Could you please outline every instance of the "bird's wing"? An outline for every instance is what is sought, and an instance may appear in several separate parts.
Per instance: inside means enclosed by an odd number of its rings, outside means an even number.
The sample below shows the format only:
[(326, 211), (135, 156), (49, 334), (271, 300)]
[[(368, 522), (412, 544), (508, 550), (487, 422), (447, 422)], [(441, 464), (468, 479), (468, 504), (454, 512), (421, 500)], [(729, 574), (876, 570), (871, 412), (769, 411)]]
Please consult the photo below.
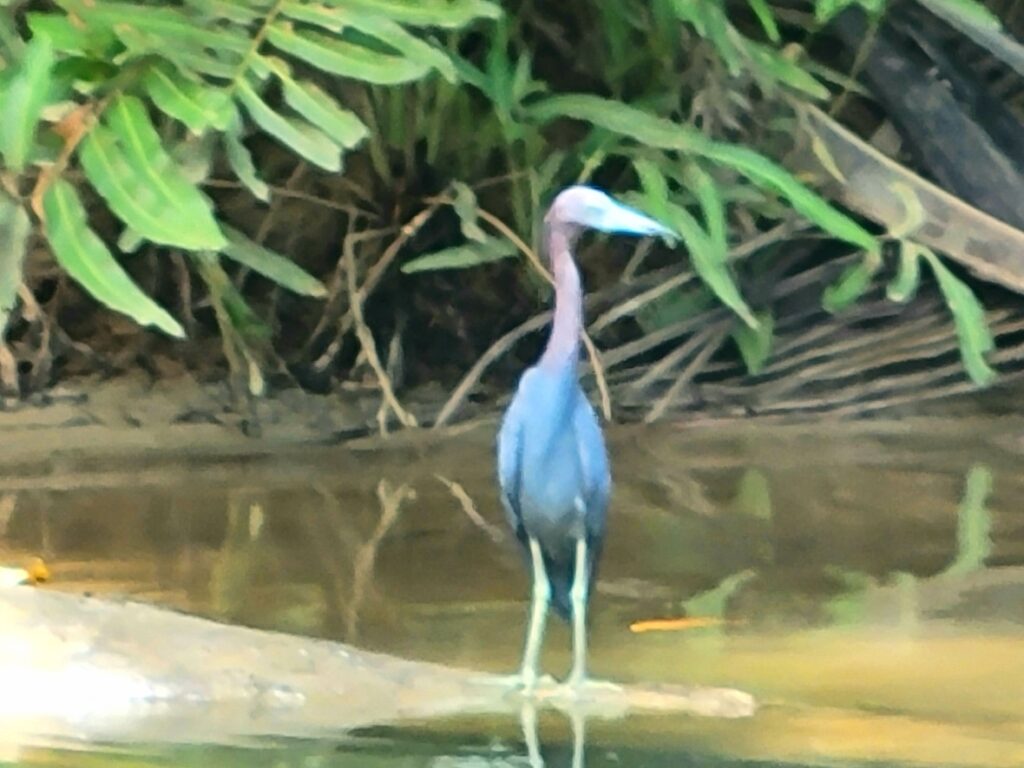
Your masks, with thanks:
[(519, 505), (519, 498), (521, 475), (523, 426), (525, 419), (524, 409), (528, 407), (526, 393), (534, 369), (528, 369), (521, 378), (516, 394), (505, 413), (498, 433), (497, 452), (498, 477), (502, 504), (509, 524), (519, 538), (523, 537), (521, 512)]
[(580, 391), (574, 415), (574, 425), (584, 489), (587, 528), (591, 535), (601, 536), (604, 530), (606, 513), (611, 491), (611, 480), (605, 444), (596, 413), (584, 394)]

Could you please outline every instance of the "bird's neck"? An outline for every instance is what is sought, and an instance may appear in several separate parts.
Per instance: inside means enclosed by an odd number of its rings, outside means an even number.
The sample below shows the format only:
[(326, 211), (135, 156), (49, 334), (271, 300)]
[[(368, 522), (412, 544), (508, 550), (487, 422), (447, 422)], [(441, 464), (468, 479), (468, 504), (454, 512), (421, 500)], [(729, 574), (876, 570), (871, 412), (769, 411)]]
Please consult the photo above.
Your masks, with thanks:
[(554, 317), (550, 337), (539, 364), (543, 368), (552, 371), (569, 368), (575, 371), (578, 363), (582, 320), (582, 291), (579, 273), (571, 253), (572, 239), (567, 232), (557, 227), (553, 227), (547, 232), (546, 243), (554, 274), (555, 294)]

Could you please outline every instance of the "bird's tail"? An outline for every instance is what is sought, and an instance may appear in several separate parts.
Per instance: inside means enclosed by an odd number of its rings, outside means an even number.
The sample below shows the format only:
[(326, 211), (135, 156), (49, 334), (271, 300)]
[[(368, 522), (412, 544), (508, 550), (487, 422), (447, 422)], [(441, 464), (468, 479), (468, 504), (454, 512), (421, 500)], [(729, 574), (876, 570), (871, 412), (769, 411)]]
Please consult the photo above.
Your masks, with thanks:
[[(551, 606), (562, 619), (569, 621), (573, 615), (571, 592), (575, 569), (575, 558), (571, 557), (561, 560), (554, 560), (545, 556), (545, 566), (551, 589)], [(589, 542), (588, 558), (589, 572), (588, 601), (592, 597), (597, 574), (597, 564), (600, 559), (602, 543), (598, 538)]]
[(551, 606), (558, 615), (564, 620), (569, 621), (573, 614), (572, 607), (571, 594), (573, 571), (571, 562), (568, 567), (563, 564), (553, 564), (548, 565), (548, 574), (551, 591)]

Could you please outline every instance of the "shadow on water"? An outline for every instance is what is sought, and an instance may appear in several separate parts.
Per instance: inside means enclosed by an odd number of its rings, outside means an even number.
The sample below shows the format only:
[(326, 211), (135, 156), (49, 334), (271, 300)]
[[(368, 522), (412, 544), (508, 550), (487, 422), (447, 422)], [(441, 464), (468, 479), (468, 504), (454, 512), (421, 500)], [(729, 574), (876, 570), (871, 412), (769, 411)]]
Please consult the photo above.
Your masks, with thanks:
[[(665, 716), (586, 721), (542, 710), (515, 720), (473, 718), (371, 729), (338, 739), (106, 750), (97, 745), (4, 745), (0, 723), (0, 763), (363, 766), (583, 766), (590, 766), (910, 765), (1013, 766), (1024, 764), (1024, 480), (1015, 446), (984, 438), (986, 429), (879, 424), (868, 427), (770, 428), (742, 431), (621, 430), (613, 439), (616, 485), (610, 536), (595, 603), (592, 654), (595, 674), (609, 678), (736, 686), (756, 693), (764, 708), (750, 721), (719, 721)], [(0, 491), (0, 562), (14, 562), (38, 553), (51, 564), (56, 588), (133, 597), (225, 621), (344, 640), (372, 650), (501, 672), (517, 665), (528, 584), (517, 553), (507, 545), (493, 486), (488, 434), (426, 449), (340, 452), (295, 461), (141, 466), (129, 473), (26, 480)], [(569, 633), (556, 625), (547, 644), (544, 667), (558, 675), (568, 666)]]

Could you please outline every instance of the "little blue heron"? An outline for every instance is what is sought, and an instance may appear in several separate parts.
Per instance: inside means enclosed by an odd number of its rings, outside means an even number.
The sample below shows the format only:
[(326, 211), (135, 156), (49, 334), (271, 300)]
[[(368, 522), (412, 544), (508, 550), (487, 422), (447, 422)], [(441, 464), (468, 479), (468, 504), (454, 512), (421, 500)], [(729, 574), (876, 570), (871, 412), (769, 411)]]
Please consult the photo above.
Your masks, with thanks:
[(573, 665), (567, 681), (570, 687), (579, 690), (586, 678), (586, 611), (604, 536), (611, 481), (605, 442), (595, 413), (578, 382), (578, 366), (582, 320), (581, 280), (570, 250), (585, 228), (634, 235), (672, 235), (666, 227), (589, 186), (573, 186), (558, 194), (544, 219), (544, 245), (554, 273), (555, 303), (552, 331), (540, 360), (522, 375), (515, 395), (504, 416), (498, 436), (498, 472), (502, 502), (508, 521), (532, 563), (533, 587), (530, 617), (519, 682), (526, 691), (532, 690), (537, 680), (538, 659), (550, 603), (562, 618), (573, 621)]

